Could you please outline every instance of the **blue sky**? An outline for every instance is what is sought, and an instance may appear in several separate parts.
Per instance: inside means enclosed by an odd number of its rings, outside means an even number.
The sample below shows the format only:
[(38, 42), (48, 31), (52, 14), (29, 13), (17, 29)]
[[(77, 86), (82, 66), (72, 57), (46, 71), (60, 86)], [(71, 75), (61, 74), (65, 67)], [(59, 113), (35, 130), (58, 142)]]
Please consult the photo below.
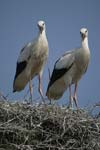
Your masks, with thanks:
[[(16, 63), (20, 50), (26, 43), (30, 41), (36, 37), (38, 32), (37, 23), (38, 20), (44, 20), (46, 24), (46, 28), (49, 45), (49, 56), (47, 65), (45, 67), (43, 77), (43, 90), (45, 94), (48, 82), (48, 65), (52, 73), (55, 61), (66, 51), (80, 46), (81, 42), (80, 37), (80, 28), (85, 27), (89, 30), (89, 45), (91, 52), (91, 60), (88, 69), (86, 73), (80, 81), (79, 83), (78, 94), (79, 105), (83, 107), (83, 106), (100, 101), (100, 90), (99, 86), (100, 80), (100, 37), (100, 1), (98, 0), (57, 0), (52, 1), (46, 0), (0, 0), (0, 89), (5, 95), (9, 94), (9, 99), (17, 100), (18, 99), (22, 99), (27, 91), (28, 85), (23, 92), (13, 94), (12, 91), (13, 80), (15, 75)], [(34, 99), (38, 99), (39, 95), (37, 91), (38, 82), (35, 77), (33, 81), (34, 85), (33, 91)], [(65, 104), (68, 103), (69, 93), (68, 90), (58, 102), (61, 104)]]

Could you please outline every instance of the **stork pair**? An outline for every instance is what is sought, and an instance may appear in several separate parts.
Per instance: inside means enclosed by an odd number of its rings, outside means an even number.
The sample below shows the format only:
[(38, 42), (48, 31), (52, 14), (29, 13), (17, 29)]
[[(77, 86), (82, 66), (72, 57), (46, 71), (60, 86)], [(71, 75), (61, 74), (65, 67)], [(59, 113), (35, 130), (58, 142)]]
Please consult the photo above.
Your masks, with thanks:
[[(78, 82), (86, 71), (89, 63), (90, 57), (90, 51), (88, 45), (88, 32), (86, 28), (82, 28), (80, 31), (81, 37), (81, 47), (77, 49), (71, 50), (73, 51), (68, 51), (57, 60), (54, 66), (54, 67), (47, 89), (46, 96), (50, 99), (60, 99), (63, 95), (64, 93), (67, 89), (69, 86), (69, 98), (70, 102), (69, 103), (69, 107), (72, 106), (74, 100), (76, 107), (78, 107), (77, 98), (77, 90)], [(32, 80), (37, 74), (39, 82), (38, 89), (43, 100), (44, 98), (42, 88), (42, 79), (43, 69), (48, 57), (48, 51), (49, 51), (47, 38), (46, 36), (46, 32), (45, 25), (44, 21), (39, 21), (38, 23), (39, 33), (36, 39), (25, 46), (22, 49), (18, 58), (17, 63), (15, 76), (13, 86), (13, 92), (20, 91), (24, 89), (28, 82), (29, 82), (29, 86), (31, 98), (31, 103), (32, 101)], [(71, 85), (75, 84), (74, 94), (72, 96)]]

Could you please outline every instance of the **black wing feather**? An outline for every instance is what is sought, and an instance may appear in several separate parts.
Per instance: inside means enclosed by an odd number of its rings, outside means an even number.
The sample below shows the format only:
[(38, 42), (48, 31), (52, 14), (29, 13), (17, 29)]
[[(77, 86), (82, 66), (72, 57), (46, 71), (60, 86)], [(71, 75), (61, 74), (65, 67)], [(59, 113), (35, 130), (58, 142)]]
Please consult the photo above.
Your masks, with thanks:
[(56, 69), (54, 68), (50, 81), (48, 85), (47, 92), (49, 88), (56, 80), (57, 80), (63, 76), (66, 72), (68, 72), (73, 65), (73, 62), (68, 68)]
[(21, 62), (17, 62), (16, 72), (14, 80), (16, 79), (21, 72), (24, 72), (22, 71), (26, 68), (27, 62), (25, 61)]

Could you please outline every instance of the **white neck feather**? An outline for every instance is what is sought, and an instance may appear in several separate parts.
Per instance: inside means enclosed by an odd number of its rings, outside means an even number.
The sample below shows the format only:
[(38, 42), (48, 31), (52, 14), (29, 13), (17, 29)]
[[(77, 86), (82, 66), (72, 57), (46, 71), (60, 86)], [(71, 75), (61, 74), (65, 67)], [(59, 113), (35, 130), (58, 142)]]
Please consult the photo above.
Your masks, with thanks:
[(42, 34), (39, 30), (39, 36), (44, 36), (45, 38), (46, 35), (45, 28), (42, 32)]
[(48, 43), (45, 30), (43, 30), (41, 34), (41, 32), (39, 32), (38, 39), (41, 43), (42, 41), (42, 44), (45, 43), (49, 44)]
[(84, 40), (82, 38), (82, 47), (85, 49), (89, 49), (88, 42), (88, 37), (85, 37)]

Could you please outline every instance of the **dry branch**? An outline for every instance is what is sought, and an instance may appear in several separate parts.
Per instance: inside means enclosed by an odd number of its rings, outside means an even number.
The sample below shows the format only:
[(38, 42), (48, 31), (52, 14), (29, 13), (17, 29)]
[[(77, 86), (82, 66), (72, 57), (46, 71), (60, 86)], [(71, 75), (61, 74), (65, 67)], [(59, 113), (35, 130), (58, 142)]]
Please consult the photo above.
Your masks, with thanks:
[(7, 150), (99, 150), (100, 148), (100, 116), (96, 117), (91, 117), (86, 110), (82, 110), (80, 109), (79, 111), (73, 110), (75, 111), (70, 110), (63, 106), (49, 105), (42, 105), (44, 104), (31, 106), (30, 105), (18, 103), (12, 103), (5, 101), (0, 101), (0, 149)]

